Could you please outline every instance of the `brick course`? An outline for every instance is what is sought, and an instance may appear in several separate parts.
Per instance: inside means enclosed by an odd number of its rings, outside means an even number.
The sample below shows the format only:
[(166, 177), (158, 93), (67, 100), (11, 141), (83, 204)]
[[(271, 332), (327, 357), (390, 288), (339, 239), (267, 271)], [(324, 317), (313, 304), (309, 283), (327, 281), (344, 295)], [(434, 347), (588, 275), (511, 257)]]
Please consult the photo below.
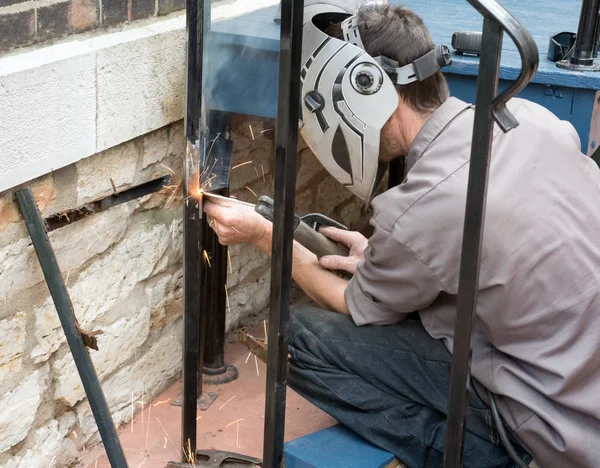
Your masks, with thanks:
[(154, 16), (167, 14), (185, 9), (185, 0), (27, 0), (0, 0), (0, 56), (13, 49), (102, 27), (111, 27)]
[[(7, 50), (17, 46), (26, 45), (33, 42), (35, 31), (35, 11), (32, 9), (27, 11), (9, 12), (5, 14), (0, 13), (0, 51)], [(0, 8), (0, 12), (4, 9)]]

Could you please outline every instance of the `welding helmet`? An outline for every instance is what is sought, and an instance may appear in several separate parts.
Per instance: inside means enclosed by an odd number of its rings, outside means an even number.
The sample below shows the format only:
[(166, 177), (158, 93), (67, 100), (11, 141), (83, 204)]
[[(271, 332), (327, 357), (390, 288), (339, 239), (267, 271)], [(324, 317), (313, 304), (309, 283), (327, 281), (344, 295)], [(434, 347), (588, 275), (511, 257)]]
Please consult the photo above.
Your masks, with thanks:
[[(301, 80), (301, 115), (300, 132), (304, 140), (326, 170), (337, 180), (368, 205), (373, 193), (383, 177), (388, 164), (379, 163), (381, 129), (398, 107), (399, 99), (395, 86), (423, 80), (435, 74), (441, 67), (450, 63), (450, 53), (446, 46), (438, 47), (410, 64), (400, 67), (397, 62), (385, 57), (372, 57), (366, 53), (359, 32), (356, 11), (362, 2), (331, 0), (324, 4), (322, 0), (306, 4), (304, 17)], [(341, 23), (344, 39), (340, 40), (327, 34), (325, 29), (332, 23)]]

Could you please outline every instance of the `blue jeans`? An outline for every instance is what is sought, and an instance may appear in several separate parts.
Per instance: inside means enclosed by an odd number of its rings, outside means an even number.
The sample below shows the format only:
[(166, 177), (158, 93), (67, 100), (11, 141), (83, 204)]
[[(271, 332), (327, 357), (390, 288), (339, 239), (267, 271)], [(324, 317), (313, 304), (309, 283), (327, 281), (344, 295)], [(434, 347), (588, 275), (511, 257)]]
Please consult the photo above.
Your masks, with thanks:
[[(425, 330), (419, 320), (409, 320), (400, 325), (357, 327), (350, 317), (309, 307), (303, 306), (292, 308), (290, 327), (289, 386), (301, 395), (373, 444), (392, 453), (409, 467), (442, 468), (451, 360), (451, 355), (441, 341), (433, 339)], [(464, 448), (463, 466), (470, 468), (513, 467), (514, 463), (500, 441), (491, 416), (491, 411), (473, 390), (468, 396), (467, 419)], [(516, 450), (526, 463), (531, 462), (531, 456), (513, 440)]]

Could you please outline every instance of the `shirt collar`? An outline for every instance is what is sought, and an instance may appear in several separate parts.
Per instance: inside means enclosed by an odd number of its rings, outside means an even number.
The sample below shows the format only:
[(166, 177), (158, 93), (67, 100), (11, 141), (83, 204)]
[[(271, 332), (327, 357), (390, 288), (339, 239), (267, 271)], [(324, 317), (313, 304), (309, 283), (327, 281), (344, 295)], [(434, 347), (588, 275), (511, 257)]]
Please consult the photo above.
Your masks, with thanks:
[(466, 109), (473, 107), (472, 105), (451, 96), (436, 110), (430, 116), (418, 133), (413, 142), (406, 158), (407, 168), (408, 172), (420, 158), (430, 145), (437, 137), (452, 121), (456, 117)]

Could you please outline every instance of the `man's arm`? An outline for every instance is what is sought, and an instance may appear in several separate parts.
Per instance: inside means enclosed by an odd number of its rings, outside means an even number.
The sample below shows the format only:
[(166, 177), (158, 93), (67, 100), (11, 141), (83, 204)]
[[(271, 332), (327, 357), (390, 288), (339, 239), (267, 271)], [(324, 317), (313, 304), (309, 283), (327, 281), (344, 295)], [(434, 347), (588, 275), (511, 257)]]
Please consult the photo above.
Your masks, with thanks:
[[(213, 204), (205, 198), (203, 202), (203, 208), (208, 217), (209, 224), (219, 237), (220, 243), (224, 245), (233, 245), (241, 243), (251, 243), (257, 246), (267, 254), (271, 255), (272, 239), (272, 223), (267, 220), (250, 208), (234, 204), (230, 206)], [(306, 294), (321, 306), (335, 312), (347, 314), (349, 313), (344, 294), (349, 281), (322, 267), (314, 254), (298, 243), (294, 241), (293, 256), (293, 277)]]

